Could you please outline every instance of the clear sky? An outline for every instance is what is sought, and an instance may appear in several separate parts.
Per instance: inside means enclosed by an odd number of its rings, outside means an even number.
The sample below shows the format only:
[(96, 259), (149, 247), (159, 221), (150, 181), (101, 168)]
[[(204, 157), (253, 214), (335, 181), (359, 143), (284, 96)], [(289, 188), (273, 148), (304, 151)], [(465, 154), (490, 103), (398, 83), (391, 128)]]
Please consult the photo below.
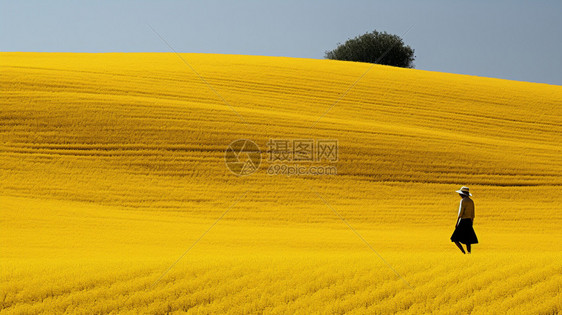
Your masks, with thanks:
[(263, 55), (311, 58), (323, 58), (326, 50), (335, 48), (337, 43), (375, 29), (399, 35), (415, 50), (417, 69), (466, 74), (562, 85), (562, 1), (454, 1), (352, 1), (295, 1), (291, 0), (263, 1), (65, 1), (53, 0), (49, 1), (0, 0), (0, 51), (88, 52), (169, 52), (169, 48), (150, 30), (148, 23), (179, 52)]

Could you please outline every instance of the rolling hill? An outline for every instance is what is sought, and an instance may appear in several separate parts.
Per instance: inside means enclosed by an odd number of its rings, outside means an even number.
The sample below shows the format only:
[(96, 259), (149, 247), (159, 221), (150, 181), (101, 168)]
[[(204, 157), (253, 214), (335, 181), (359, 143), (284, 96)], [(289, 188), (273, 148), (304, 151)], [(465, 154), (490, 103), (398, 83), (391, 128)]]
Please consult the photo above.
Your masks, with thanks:
[[(557, 86), (340, 61), (233, 55), (155, 53), (5, 53), (0, 53), (0, 194), (1, 214), (0, 245), (2, 313), (70, 312), (75, 313), (141, 312), (160, 313), (183, 311), (195, 313), (446, 313), (533, 313), (554, 314), (562, 312), (562, 221), (560, 189), (562, 185), (562, 87)], [(337, 161), (274, 161), (271, 140), (308, 141), (337, 140)], [(475, 230), (480, 242), (465, 256), (450, 242), (460, 201), (455, 191), (463, 185), (470, 186), (476, 206)], [(232, 173), (225, 162), (225, 151), (237, 139), (251, 139), (261, 150), (261, 162), (256, 172), (242, 177)], [(270, 174), (275, 165), (293, 167), (328, 166), (338, 168), (335, 175), (304, 175)]]

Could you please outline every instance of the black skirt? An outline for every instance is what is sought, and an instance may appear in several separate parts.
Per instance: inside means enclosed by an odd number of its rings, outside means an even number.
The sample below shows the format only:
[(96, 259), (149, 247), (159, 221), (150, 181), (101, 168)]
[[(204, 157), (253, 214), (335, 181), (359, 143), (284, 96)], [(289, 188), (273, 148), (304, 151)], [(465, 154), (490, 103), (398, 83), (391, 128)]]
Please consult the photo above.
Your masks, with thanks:
[(451, 237), (451, 242), (459, 242), (465, 244), (477, 244), (478, 240), (473, 228), (473, 223), (471, 219), (467, 218), (461, 218), (460, 222), (455, 229)]

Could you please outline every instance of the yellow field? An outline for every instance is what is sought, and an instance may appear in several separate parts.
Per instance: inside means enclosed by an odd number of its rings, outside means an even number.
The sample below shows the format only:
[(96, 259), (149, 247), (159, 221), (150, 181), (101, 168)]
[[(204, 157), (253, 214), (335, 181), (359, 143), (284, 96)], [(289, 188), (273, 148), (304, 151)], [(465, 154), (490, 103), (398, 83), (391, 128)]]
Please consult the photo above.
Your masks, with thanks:
[[(181, 54), (209, 86), (175, 54), (108, 54), (0, 53), (0, 206), (0, 306), (2, 313), (159, 313), (186, 311), (193, 313), (300, 313), (401, 313), (562, 314), (562, 186), (562, 87), (556, 86), (397, 68), (376, 65), (352, 86), (372, 65), (360, 63), (271, 57), (198, 54)], [(236, 139), (251, 139), (265, 150), (269, 139), (338, 139), (337, 176), (270, 176), (265, 171), (270, 164), (264, 151), (261, 167), (255, 174), (237, 177), (226, 168), (224, 157), (227, 146)], [(449, 239), (453, 231), (460, 198), (454, 191), (465, 185), (470, 186), (476, 206), (475, 230), (479, 240), (471, 255), (463, 255)]]

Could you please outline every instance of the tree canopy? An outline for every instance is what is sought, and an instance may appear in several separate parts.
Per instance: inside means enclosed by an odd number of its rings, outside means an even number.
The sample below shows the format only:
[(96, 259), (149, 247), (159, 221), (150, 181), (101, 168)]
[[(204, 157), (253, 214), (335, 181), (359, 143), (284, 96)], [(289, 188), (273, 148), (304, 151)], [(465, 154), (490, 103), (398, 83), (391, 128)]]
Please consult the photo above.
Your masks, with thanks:
[(413, 49), (409, 46), (404, 44), (403, 40), (399, 36), (374, 30), (373, 32), (367, 33), (348, 40), (343, 44), (338, 44), (337, 48), (333, 50), (325, 52), (325, 58), (339, 60), (364, 62), (409, 68), (414, 68), (413, 62), (415, 58)]

